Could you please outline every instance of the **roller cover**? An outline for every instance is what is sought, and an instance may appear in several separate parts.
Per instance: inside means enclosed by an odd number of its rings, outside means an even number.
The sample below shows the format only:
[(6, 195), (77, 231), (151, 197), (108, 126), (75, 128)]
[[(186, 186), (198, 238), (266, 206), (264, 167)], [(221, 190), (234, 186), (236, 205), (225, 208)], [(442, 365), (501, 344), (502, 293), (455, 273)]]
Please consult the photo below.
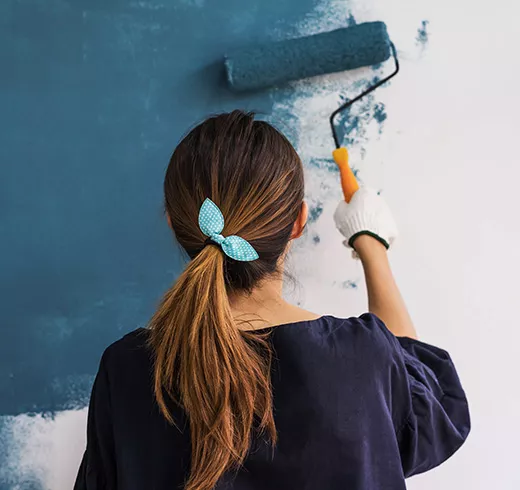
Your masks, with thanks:
[(255, 90), (281, 84), (298, 79), (359, 68), (380, 63), (388, 59), (391, 53), (390, 44), (386, 26), (383, 22), (369, 22), (316, 35), (238, 49), (225, 57), (225, 64), (229, 85), (236, 91)]

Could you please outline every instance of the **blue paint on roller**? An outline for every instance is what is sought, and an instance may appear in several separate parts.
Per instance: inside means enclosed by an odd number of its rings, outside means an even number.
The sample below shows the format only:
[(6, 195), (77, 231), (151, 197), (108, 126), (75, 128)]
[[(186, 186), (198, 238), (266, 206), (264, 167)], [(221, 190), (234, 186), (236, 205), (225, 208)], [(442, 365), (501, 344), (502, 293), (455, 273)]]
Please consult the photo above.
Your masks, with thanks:
[(242, 48), (227, 55), (225, 61), (229, 84), (236, 91), (256, 90), (314, 76), (354, 69), (384, 62), (391, 56), (390, 43), (385, 23), (381, 22), (371, 22), (356, 25), (352, 27), (339, 29), (311, 36)]

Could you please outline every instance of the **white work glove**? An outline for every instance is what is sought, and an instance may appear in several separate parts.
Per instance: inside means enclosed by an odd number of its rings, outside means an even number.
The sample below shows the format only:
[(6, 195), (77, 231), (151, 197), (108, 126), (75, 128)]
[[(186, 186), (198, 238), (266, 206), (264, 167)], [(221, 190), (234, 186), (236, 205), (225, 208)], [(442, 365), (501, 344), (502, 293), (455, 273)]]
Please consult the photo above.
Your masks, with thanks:
[[(379, 240), (388, 249), (397, 237), (398, 233), (397, 227), (390, 211), (384, 199), (375, 190), (365, 187), (361, 187), (353, 196), (350, 202), (342, 201), (338, 204), (337, 208), (334, 214), (334, 220), (337, 228), (346, 239), (343, 243), (347, 246), (353, 248), (352, 245), (355, 239), (359, 236), (365, 234), (369, 235)], [(355, 250), (352, 256), (357, 257)]]

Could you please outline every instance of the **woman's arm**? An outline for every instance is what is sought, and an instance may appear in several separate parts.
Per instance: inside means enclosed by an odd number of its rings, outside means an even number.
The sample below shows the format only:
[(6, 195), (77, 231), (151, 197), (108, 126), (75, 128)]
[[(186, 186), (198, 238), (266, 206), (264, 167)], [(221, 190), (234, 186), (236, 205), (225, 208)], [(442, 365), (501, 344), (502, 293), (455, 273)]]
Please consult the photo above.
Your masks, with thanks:
[(355, 250), (362, 263), (365, 273), (370, 311), (374, 316), (361, 318), (368, 325), (375, 326), (373, 332), (383, 334), (377, 343), (376, 334), (372, 335), (373, 342), (384, 349), (375, 356), (390, 355), (388, 368), (380, 373), (389, 384), (387, 392), (391, 395), (390, 404), (405, 477), (424, 472), (440, 464), (454, 453), (466, 439), (470, 429), (470, 422), (467, 401), (452, 361), (445, 351), (415, 340), (416, 332), (394, 279), (387, 256), (387, 249), (392, 246), (397, 235), (397, 228), (390, 211), (384, 200), (376, 191), (362, 187), (354, 195), (349, 203), (342, 201), (338, 204), (334, 217), (337, 228), (346, 239), (344, 244)]
[(369, 303), (369, 311), (380, 318), (394, 335), (416, 338), (416, 333), (391, 271), (386, 251), (391, 246), (398, 234), (396, 225), (389, 209), (385, 201), (379, 193), (369, 188), (361, 187), (353, 196), (350, 202), (340, 201), (334, 215), (336, 226), (346, 239), (345, 244), (355, 250), (362, 262), (366, 279)]
[(353, 245), (362, 262), (364, 270), (367, 287), (369, 307), (369, 311), (379, 317), (395, 336), (417, 338), (416, 331), (391, 271), (386, 249), (379, 241), (368, 235), (360, 235), (354, 240)]

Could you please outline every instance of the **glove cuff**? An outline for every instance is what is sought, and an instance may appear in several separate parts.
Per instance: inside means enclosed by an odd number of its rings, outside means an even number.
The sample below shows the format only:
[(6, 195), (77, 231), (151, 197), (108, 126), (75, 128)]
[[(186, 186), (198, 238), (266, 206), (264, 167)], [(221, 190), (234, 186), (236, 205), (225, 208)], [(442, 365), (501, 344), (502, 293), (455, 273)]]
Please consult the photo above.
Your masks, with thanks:
[(355, 247), (353, 246), (354, 242), (359, 236), (363, 235), (367, 235), (377, 240), (388, 250), (390, 246), (390, 245), (385, 239), (373, 232), (368, 230), (363, 230), (358, 232), (357, 232), (353, 235), (352, 235), (348, 241), (348, 245), (353, 249), (355, 250)]

